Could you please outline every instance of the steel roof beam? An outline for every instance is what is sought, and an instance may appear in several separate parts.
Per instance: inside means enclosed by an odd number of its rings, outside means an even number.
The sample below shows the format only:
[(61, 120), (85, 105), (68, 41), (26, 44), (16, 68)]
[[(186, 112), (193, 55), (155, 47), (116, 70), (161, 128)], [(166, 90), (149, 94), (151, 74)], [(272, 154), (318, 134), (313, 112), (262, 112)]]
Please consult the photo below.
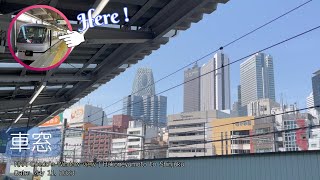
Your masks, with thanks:
[(144, 32), (129, 30), (110, 28), (94, 28), (94, 29), (87, 30), (89, 31), (85, 34), (85, 40), (84, 44), (109, 44), (130, 43), (143, 43), (147, 41), (151, 40), (154, 38), (154, 34), (151, 32)]
[(50, 0), (49, 5), (49, 6), (56, 7), (59, 1), (60, 0)]
[[(90, 5), (90, 1), (83, 2), (85, 1), (74, 3), (73, 0), (70, 1), (64, 0), (60, 2), (62, 2), (74, 7), (79, 7), (77, 6), (84, 8), (88, 7)], [(119, 3), (133, 5), (139, 5), (139, 6), (143, 5), (144, 1), (138, 0), (112, 0), (112, 3)], [(8, 2), (16, 4), (32, 5), (40, 3), (39, 2), (39, 0), (11, 0)], [(58, 0), (47, 0), (46, 2), (42, 2), (42, 4), (49, 4), (50, 6), (57, 7)], [(155, 4), (155, 7), (161, 7), (162, 3), (163, 4), (162, 0)]]
[[(45, 77), (46, 76), (38, 75), (19, 76), (17, 75), (1, 75), (0, 78), (0, 82), (14, 83), (27, 82), (42, 82), (42, 81)], [(56, 75), (49, 78), (47, 82), (53, 82), (57, 83), (62, 82), (62, 83), (65, 82), (84, 81), (90, 81), (90, 76), (73, 76), (67, 75), (59, 76), (61, 75)]]
[[(27, 119), (22, 119), (16, 123), (11, 127), (13, 128), (22, 127), (26, 127), (27, 121)], [(0, 122), (0, 128), (6, 128), (5, 130), (11, 125), (14, 119), (13, 120), (1, 121)], [(29, 127), (32, 127), (36, 125), (36, 121), (30, 121), (29, 123)], [(49, 114), (44, 114), (44, 116), (48, 115)]]
[[(24, 98), (26, 99), (12, 100), (0, 100), (0, 111), (7, 110), (14, 110), (18, 108), (24, 107), (30, 100), (30, 98)], [(67, 99), (65, 98), (55, 98), (57, 99), (51, 98), (48, 98), (44, 99), (38, 99), (33, 103), (33, 107), (47, 106), (50, 105), (59, 104), (63, 104), (67, 102)]]
[[(205, 0), (188, 0), (187, 2), (185, 1), (180, 1), (180, 3), (177, 3), (175, 8), (170, 9), (168, 13), (166, 15), (162, 16), (159, 20), (160, 23), (153, 27), (152, 28), (155, 33), (156, 33), (157, 37), (161, 37), (164, 35), (176, 26), (182, 23), (184, 19), (189, 17), (193, 15), (197, 10), (205, 5), (209, 1)], [(179, 11), (175, 10), (179, 8)]]
[[(103, 9), (106, 11), (114, 7), (118, 10), (121, 4), (113, 2), (130, 3), (140, 3), (139, 6), (135, 6), (130, 10), (130, 6), (128, 6), (130, 19), (134, 23), (141, 25), (143, 23), (145, 28), (140, 30), (140, 31), (152, 29), (154, 32), (146, 32), (152, 34), (152, 38), (149, 38), (145, 43), (129, 44), (123, 44), (119, 46), (118, 44), (112, 44), (107, 49), (114, 52), (110, 53), (102, 53), (99, 57), (94, 60), (91, 60), (94, 54), (90, 53), (94, 51), (97, 52), (103, 46), (99, 44), (86, 44), (84, 43), (77, 48), (81, 49), (88, 48), (90, 57), (88, 59), (78, 60), (84, 62), (86, 66), (99, 61), (99, 65), (91, 72), (85, 71), (91, 75), (91, 82), (76, 82), (72, 89), (68, 89), (62, 88), (58, 94), (53, 98), (64, 97), (66, 98), (66, 102), (59, 104), (52, 104), (47, 107), (43, 106), (45, 108), (54, 115), (69, 107), (78, 100), (94, 90), (92, 86), (98, 83), (102, 84), (114, 78), (117, 73), (113, 75), (122, 64), (127, 63), (131, 60), (135, 60), (145, 57), (141, 54), (149, 54), (148, 48), (150, 50), (157, 49), (162, 44), (166, 44), (159, 41), (163, 39), (163, 35), (167, 33), (178, 25), (183, 29), (188, 27), (190, 21), (198, 22), (198, 18), (201, 19), (200, 11), (209, 11), (214, 4), (210, 5), (212, 2), (217, 3), (224, 0), (183, 0), (157, 1), (153, 4), (161, 4), (161, 9), (155, 8), (155, 5), (150, 6), (152, 0), (147, 1), (137, 0), (131, 0), (130, 2), (123, 0), (113, 0), (110, 7)], [(79, 69), (84, 71), (88, 68), (75, 68), (65, 69), (59, 68), (57, 73), (62, 74), (71, 74), (79, 72)], [(99, 35), (96, 39), (101, 38), (100, 35), (107, 35), (107, 33), (100, 33), (98, 32), (91, 37), (86, 35), (86, 40), (95, 40), (95, 36)], [(36, 119), (39, 122), (47, 120), (51, 117), (42, 117)], [(117, 31), (116, 33), (124, 32), (124, 30), (116, 29), (106, 29), (109, 31)], [(70, 55), (76, 59), (80, 55), (75, 51)], [(67, 9), (60, 9), (71, 15), (69, 18), (73, 16), (73, 12), (69, 13), (70, 9), (66, 8)], [(83, 7), (88, 6), (89, 2), (79, 2)], [(114, 43), (113, 38), (109, 33), (108, 41)], [(105, 28), (95, 28), (89, 30), (88, 33), (92, 30), (106, 30)], [(131, 39), (142, 39), (141, 37), (137, 38), (137, 35), (130, 36)], [(78, 4), (73, 7), (78, 9), (75, 12), (80, 12)], [(61, 8), (65, 8), (64, 5), (65, 1), (61, 2)], [(152, 16), (153, 17), (146, 21), (146, 17)], [(123, 35), (119, 35), (122, 40), (124, 41)], [(70, 0), (66, 0), (66, 3), (70, 3)], [(11, 68), (9, 72), (15, 72)], [(130, 31), (131, 34), (137, 31)], [(94, 43), (103, 43), (95, 41)], [(210, 7), (206, 7), (209, 3)], [(39, 100), (44, 99), (40, 97)], [(68, 84), (67, 81), (64, 85)]]
[(134, 16), (130, 18), (130, 21), (125, 25), (128, 26), (130, 27), (133, 24), (148, 11), (157, 1), (158, 0), (148, 0), (141, 8)]
[[(19, 90), (20, 86), (21, 85), (16, 85), (15, 89), (12, 95), (12, 99), (14, 99), (16, 96)], [(20, 77), (24, 76), (26, 73), (26, 69), (25, 68), (21, 71), (20, 76)]]
[[(3, 119), (15, 119), (22, 113), (18, 112), (20, 113), (5, 113), (7, 114), (2, 113), (0, 114), (0, 118)], [(39, 111), (37, 112), (33, 112), (31, 113), (33, 117), (34, 116), (44, 116), (42, 115), (47, 114), (49, 113), (43, 111)], [(20, 118), (28, 118), (29, 114), (29, 112), (27, 113), (26, 113)]]
[(102, 45), (104, 46), (100, 48), (102, 49), (97, 50), (99, 51), (95, 53), (90, 60), (86, 62), (83, 66), (75, 75), (80, 75), (84, 70), (86, 68), (91, 64), (102, 54), (106, 51), (109, 46), (110, 45)]
[(176, 5), (179, 1), (180, 0), (172, 0), (163, 8), (152, 18), (146, 23), (141, 27), (144, 28), (144, 29), (149, 27), (155, 23), (158, 19), (165, 15), (166, 15), (166, 13)]
[[(132, 46), (125, 44), (122, 45), (118, 48), (101, 63), (93, 72), (95, 75), (92, 80), (92, 81), (87, 83), (81, 84), (78, 83), (74, 88), (68, 91), (65, 95), (73, 99), (79, 95), (83, 91), (87, 89), (93, 85), (97, 81), (105, 76), (106, 76), (105, 72), (111, 72), (121, 65), (121, 64), (134, 57), (137, 53), (141, 51), (148, 46), (148, 42), (143, 44), (140, 44)], [(157, 26), (157, 32), (158, 30), (157, 36), (159, 37), (164, 34), (168, 32), (173, 25), (172, 24), (176, 25), (177, 23), (181, 23), (181, 20), (191, 15), (189, 11), (193, 10), (192, 8), (196, 7), (203, 6), (203, 3), (208, 1), (202, 0), (196, 0), (195, 2), (190, 0), (190, 3), (186, 3), (185, 1), (181, 1), (178, 3), (174, 0), (165, 7), (179, 6), (183, 7), (182, 12), (178, 11), (174, 11), (174, 14), (167, 14), (167, 16), (174, 16), (172, 19), (168, 18), (162, 22), (160, 26)], [(160, 13), (161, 14), (165, 13), (162, 10)], [(168, 10), (171, 8), (163, 8)], [(157, 15), (154, 17), (158, 17)], [(112, 58), (112, 62), (110, 61)]]

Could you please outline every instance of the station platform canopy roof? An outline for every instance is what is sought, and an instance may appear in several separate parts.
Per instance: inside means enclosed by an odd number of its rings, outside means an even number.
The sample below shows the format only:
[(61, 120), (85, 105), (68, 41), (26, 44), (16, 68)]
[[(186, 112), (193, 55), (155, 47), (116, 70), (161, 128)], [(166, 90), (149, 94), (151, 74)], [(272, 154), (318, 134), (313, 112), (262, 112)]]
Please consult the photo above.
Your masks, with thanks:
[[(77, 102), (81, 99), (119, 75), (132, 65), (143, 59), (161, 46), (165, 44), (180, 31), (186, 30), (190, 28), (192, 23), (196, 23), (203, 19), (204, 14), (209, 14), (215, 11), (220, 3), (225, 3), (229, 0), (111, 0), (104, 9), (101, 14), (106, 14), (118, 11), (120, 16), (124, 16), (123, 7), (127, 7), (130, 20), (128, 23), (120, 21), (119, 25), (111, 25), (107, 27), (97, 27), (89, 29), (85, 35), (86, 41), (75, 48), (63, 64), (58, 68), (43, 72), (31, 71), (24, 68), (15, 61), (9, 52), (7, 47), (5, 53), (0, 53), (0, 127), (9, 126), (19, 115), (23, 109), (28, 103), (35, 92), (43, 83), (46, 83), (46, 87), (36, 99), (33, 104), (31, 112), (28, 106), (21, 118), (14, 126), (26, 125), (28, 118), (31, 116), (30, 127), (46, 121), (63, 111)], [(95, 8), (100, 0), (11, 0), (9, 1), (0, 1), (0, 21), (4, 20), (7, 15), (16, 14), (23, 8), (37, 4), (44, 4), (52, 6), (60, 10), (71, 21), (77, 20), (77, 15), (81, 13), (85, 13), (91, 8)], [(73, 23), (73, 29), (76, 30), (81, 26)]]

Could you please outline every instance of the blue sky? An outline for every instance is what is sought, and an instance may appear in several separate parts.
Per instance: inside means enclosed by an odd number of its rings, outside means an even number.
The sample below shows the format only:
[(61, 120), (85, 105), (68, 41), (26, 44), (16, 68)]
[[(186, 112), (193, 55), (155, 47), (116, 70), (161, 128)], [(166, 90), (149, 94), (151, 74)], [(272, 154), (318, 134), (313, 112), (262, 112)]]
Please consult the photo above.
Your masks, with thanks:
[[(169, 43), (165, 45), (111, 81), (101, 87), (80, 101), (79, 104), (89, 103), (96, 106), (105, 107), (129, 94), (130, 94), (135, 73), (138, 67), (149, 67), (153, 69), (154, 77), (157, 80), (227, 43), (287, 11), (307, 1), (305, 0), (288, 0), (284, 1), (274, 0), (243, 0), (239, 1), (231, 0), (228, 3), (219, 5), (217, 10), (211, 14), (204, 16), (203, 20), (196, 24), (192, 24), (191, 28), (186, 31), (181, 32), (178, 37), (171, 39)], [(311, 81), (312, 73), (320, 69), (320, 59), (318, 55), (320, 48), (320, 29), (319, 29), (282, 45), (276, 47), (265, 52), (272, 55), (274, 59), (275, 73), (276, 98), (280, 100), (280, 94), (283, 93), (284, 101), (290, 103), (297, 102), (300, 109), (306, 106), (305, 98), (310, 94), (312, 87)], [(224, 51), (229, 57), (231, 62), (248, 55), (258, 50), (319, 25), (320, 9), (320, 1), (313, 0), (311, 3), (292, 13), (238, 42), (224, 49)], [(168, 114), (177, 113), (181, 112), (183, 108), (183, 86), (162, 94), (168, 97)], [(156, 84), (156, 91), (157, 93), (183, 82), (183, 73), (182, 71)], [(239, 71), (240, 63), (231, 65), (231, 90), (232, 104), (237, 97), (237, 86), (239, 83)], [(122, 102), (105, 110), (107, 114), (122, 108)], [(211, 57), (198, 62), (201, 65), (206, 63)], [(121, 110), (114, 114), (121, 114)]]

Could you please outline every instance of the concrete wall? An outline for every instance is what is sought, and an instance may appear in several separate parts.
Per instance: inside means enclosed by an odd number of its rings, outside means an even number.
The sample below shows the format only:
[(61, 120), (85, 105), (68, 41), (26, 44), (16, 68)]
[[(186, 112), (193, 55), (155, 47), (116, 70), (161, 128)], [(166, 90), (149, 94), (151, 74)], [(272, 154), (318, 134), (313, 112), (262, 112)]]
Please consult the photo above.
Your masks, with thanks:
[[(141, 179), (164, 180), (172, 179), (193, 180), (210, 180), (214, 179), (223, 180), (289, 180), (299, 180), (303, 179), (312, 180), (319, 180), (320, 174), (320, 151), (310, 151), (308, 152), (267, 153), (266, 154), (244, 155), (223, 156), (190, 158), (175, 158), (158, 160), (132, 161), (126, 161), (129, 162), (143, 162), (147, 164), (147, 167), (123, 168), (98, 167), (92, 168), (93, 167), (65, 168), (60, 168), (54, 167), (53, 169), (58, 172), (61, 170), (75, 170), (75, 176), (57, 176), (50, 179), (57, 179), (61, 180), (65, 179), (69, 180), (90, 179), (113, 179), (124, 180)], [(184, 163), (184, 167), (169, 168), (159, 167), (161, 161), (179, 162)], [(156, 167), (150, 167), (150, 162), (155, 162), (158, 166)]]

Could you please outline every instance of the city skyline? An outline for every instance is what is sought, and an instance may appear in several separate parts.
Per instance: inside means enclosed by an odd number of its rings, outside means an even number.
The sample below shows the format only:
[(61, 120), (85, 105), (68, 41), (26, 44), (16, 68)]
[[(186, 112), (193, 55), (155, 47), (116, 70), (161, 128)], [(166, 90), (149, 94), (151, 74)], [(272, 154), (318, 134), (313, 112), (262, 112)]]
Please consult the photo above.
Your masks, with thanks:
[[(225, 11), (219, 11), (217, 15), (211, 15), (205, 16), (203, 20), (197, 24), (189, 31), (181, 33), (172, 41), (142, 61), (126, 70), (122, 75), (111, 81), (94, 92), (89, 96), (81, 100), (81, 103), (94, 102), (98, 106), (105, 107), (120, 99), (126, 94), (130, 94), (131, 89), (131, 85), (126, 82), (133, 82), (134, 74), (138, 67), (151, 67), (158, 80), (182, 66), (195, 59), (209, 52), (222, 44), (231, 40), (247, 32), (293, 7), (301, 3), (298, 1), (292, 2), (292, 6), (280, 6), (285, 2), (256, 2), (243, 1), (242, 3), (236, 2), (230, 2), (229, 6), (221, 7)], [(319, 41), (318, 37), (307, 36), (291, 41), (285, 46), (280, 46), (266, 51), (267, 54), (272, 54), (273, 58), (277, 60), (275, 67), (275, 84), (277, 88), (276, 96), (278, 103), (282, 93), (283, 101), (289, 104), (296, 102), (301, 108), (306, 107), (306, 103), (305, 99), (312, 90), (312, 84), (311, 79), (312, 75), (319, 67), (317, 61), (312, 52), (316, 52), (316, 48)], [(255, 33), (252, 37), (248, 37), (231, 46), (223, 50), (228, 54), (231, 62), (245, 56), (250, 53), (303, 31), (315, 25), (312, 21), (304, 21), (304, 19), (313, 17), (320, 13), (311, 6), (306, 6), (304, 12), (303, 16), (298, 13), (293, 13), (287, 17), (285, 22), (281, 20)], [(183, 111), (183, 87), (162, 94), (168, 97), (168, 109), (167, 113), (171, 114)], [(237, 100), (237, 87), (240, 83), (240, 63), (236, 63), (230, 66), (231, 80), (231, 103)], [(175, 75), (157, 83), (158, 93), (184, 81), (182, 73), (177, 73)], [(254, 16), (248, 12), (252, 11), (252, 7), (260, 7), (262, 3), (266, 9), (259, 13), (268, 14), (264, 17)], [(220, 30), (215, 28), (215, 24), (221, 24), (224, 28), (224, 35), (214, 36), (214, 41), (210, 38), (206, 38), (205, 34), (219, 34)], [(113, 112), (122, 108), (122, 102), (104, 110), (107, 114)], [(245, 26), (235, 33), (233, 29), (243, 24), (248, 24), (249, 21), (251, 25)], [(229, 14), (241, 14), (239, 21), (235, 21)], [(208, 61), (209, 57), (199, 61), (198, 64), (202, 64)], [(299, 51), (302, 43), (305, 48), (304, 52)], [(302, 26), (296, 27), (297, 22), (304, 22)], [(305, 62), (300, 59), (308, 59), (308, 66), (305, 66)], [(295, 69), (299, 69), (300, 73), (290, 73)], [(266, 34), (274, 35), (274, 38), (269, 38)], [(183, 51), (176, 51), (176, 47), (183, 49)], [(280, 3), (279, 6), (274, 7), (274, 3)], [(294, 84), (290, 79), (296, 79)], [(100, 99), (101, 95), (103, 95), (104, 99)], [(267, 11), (268, 8), (274, 11)], [(299, 84), (304, 84), (304, 86), (299, 86)], [(288, 30), (283, 32), (284, 28)]]
[[(268, 1), (190, 0), (153, 0), (80, 2), (77, 6), (68, 1), (51, 1), (40, 5), (16, 0), (12, 2), (0, 1), (0, 19), (5, 25), (0, 43), (0, 59), (13, 65), (3, 67), (0, 95), (3, 99), (0, 114), (2, 125), (0, 131), (0, 177), (7, 179), (22, 177), (29, 179), (60, 179), (64, 177), (76, 179), (90, 179), (93, 174), (95, 179), (111, 179), (115, 177), (122, 179), (195, 179), (317, 179), (320, 174), (320, 65), (317, 54), (320, 44), (320, 25), (315, 19), (320, 16), (320, 1), (304, 0), (281, 1), (273, 0)], [(16, 51), (28, 56), (34, 56), (35, 51), (20, 49), (17, 38), (23, 29), (27, 45), (38, 46), (35, 30), (25, 33), (24, 23), (33, 23), (42, 22), (42, 38), (61, 39), (53, 31), (68, 27), (70, 31), (62, 33), (69, 48), (76, 41), (76, 47), (72, 46), (57, 68), (46, 72), (35, 72), (25, 66), (14, 55)], [(82, 10), (88, 8), (88, 25), (99, 24), (100, 19), (109, 20), (110, 24), (80, 33), (76, 29), (76, 20), (86, 15)], [(16, 21), (24, 7), (29, 5), (42, 8), (27, 14), (29, 21)], [(58, 12), (64, 20), (56, 20), (56, 15), (43, 10), (47, 7)], [(53, 51), (54, 47), (50, 41), (48, 48)], [(120, 22), (112, 24), (114, 19)]]
[(157, 96), (155, 92), (155, 87), (152, 69), (148, 68), (139, 68), (136, 73), (132, 88), (132, 94), (123, 98), (123, 104), (122, 113), (125, 115), (130, 115), (133, 119), (137, 120), (141, 120), (146, 123), (157, 126), (166, 124), (167, 114), (167, 97), (163, 96)]

